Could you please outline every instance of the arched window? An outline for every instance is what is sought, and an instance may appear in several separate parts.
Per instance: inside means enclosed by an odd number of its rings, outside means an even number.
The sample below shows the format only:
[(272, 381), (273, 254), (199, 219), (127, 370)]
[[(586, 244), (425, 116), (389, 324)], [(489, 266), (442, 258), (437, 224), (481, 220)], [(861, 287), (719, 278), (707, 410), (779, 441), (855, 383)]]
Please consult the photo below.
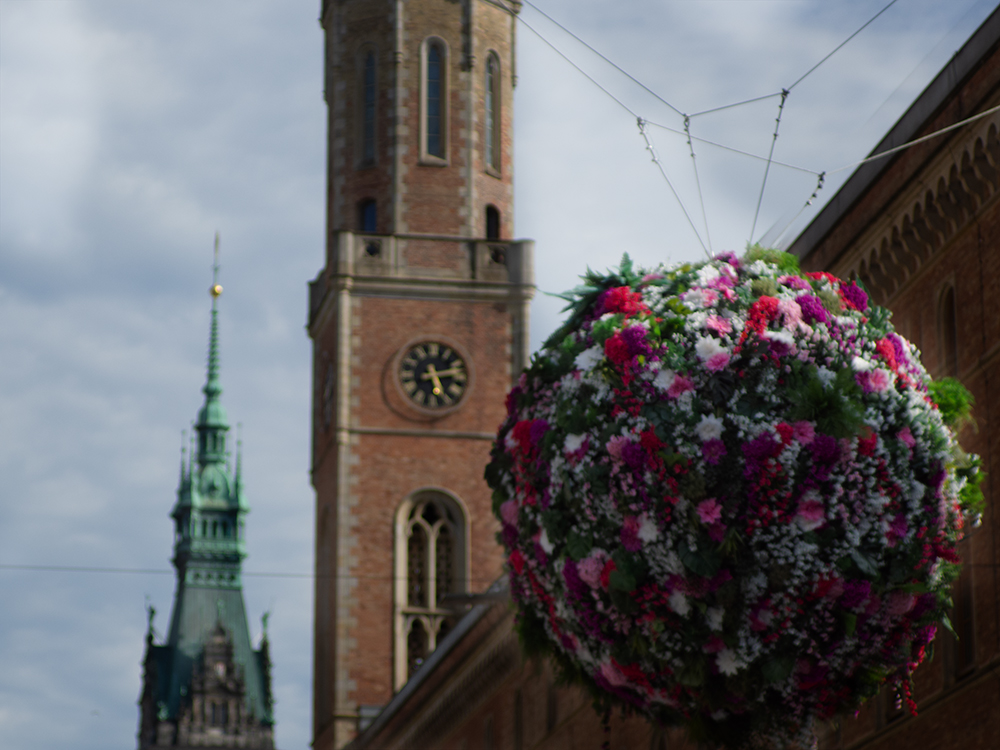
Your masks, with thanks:
[(364, 55), (362, 70), (362, 84), (361, 159), (361, 166), (369, 166), (375, 164), (376, 150), (376, 104), (377, 90), (376, 67), (376, 53), (372, 50), (367, 50)]
[(485, 211), (485, 219), (486, 239), (491, 240), (496, 240), (500, 239), (500, 214), (498, 209), (492, 205), (487, 205)]
[(487, 169), (496, 172), (500, 171), (500, 162), (501, 145), (500, 134), (501, 130), (500, 107), (501, 100), (500, 93), (500, 72), (499, 59), (495, 53), (490, 53), (487, 59), (485, 74), (485, 106), (484, 129), (485, 163)]
[(442, 492), (428, 490), (417, 493), (401, 506), (396, 523), (396, 631), (395, 686), (398, 690), (444, 638), (454, 625), (454, 613), (440, 605), (447, 594), (465, 592), (466, 524), (464, 511), (456, 500)]
[(377, 204), (375, 200), (370, 198), (359, 201), (358, 208), (358, 231), (366, 233), (375, 233), (377, 230)]
[(950, 285), (941, 297), (939, 320), (939, 338), (942, 348), (941, 360), (943, 375), (955, 377), (958, 375), (958, 347), (957, 314), (954, 287)]
[(422, 93), (421, 104), (422, 136), (421, 140), (422, 152), (421, 156), (433, 160), (445, 160), (447, 151), (447, 49), (440, 39), (433, 38), (425, 41), (423, 48), (422, 71)]

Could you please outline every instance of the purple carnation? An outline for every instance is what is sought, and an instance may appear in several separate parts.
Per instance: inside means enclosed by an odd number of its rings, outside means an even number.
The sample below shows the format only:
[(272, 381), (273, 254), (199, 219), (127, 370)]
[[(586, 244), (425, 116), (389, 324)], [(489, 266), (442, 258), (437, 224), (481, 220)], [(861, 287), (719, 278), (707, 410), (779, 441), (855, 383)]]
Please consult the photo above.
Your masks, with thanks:
[(641, 326), (633, 326), (623, 330), (621, 333), (622, 338), (628, 346), (630, 356), (634, 357), (641, 355), (648, 356), (653, 352), (646, 340), (648, 332), (646, 328)]
[(776, 440), (770, 432), (764, 432), (743, 446), (743, 452), (745, 457), (749, 461), (761, 462), (780, 453), (781, 447), (781, 443)]
[(638, 535), (640, 525), (639, 520), (635, 517), (626, 517), (621, 532), (620, 537), (622, 545), (630, 552), (635, 552), (641, 549), (642, 543)]
[(563, 574), (568, 590), (579, 597), (586, 596), (589, 592), (589, 586), (581, 579), (575, 562), (571, 559), (567, 558), (563, 568)]
[(640, 470), (644, 468), (646, 464), (648, 456), (646, 451), (640, 443), (628, 442), (622, 448), (621, 453), (624, 460), (630, 467), (636, 470)]
[(849, 285), (841, 284), (840, 290), (845, 299), (853, 305), (859, 312), (865, 312), (868, 307), (868, 295), (859, 287), (853, 281)]
[(516, 547), (518, 539), (518, 534), (517, 529), (513, 526), (504, 524), (501, 534), (504, 545), (509, 549), (513, 549)]
[(832, 464), (839, 458), (839, 446), (837, 440), (830, 436), (822, 434), (816, 434), (813, 441), (809, 447), (813, 455), (814, 462), (818, 464)]
[(871, 585), (869, 581), (865, 580), (851, 580), (844, 583), (844, 592), (840, 600), (840, 605), (847, 609), (853, 609), (867, 602), (870, 597), (871, 591)]
[(530, 430), (530, 439), (533, 445), (539, 445), (544, 435), (550, 428), (549, 423), (544, 419), (537, 419), (532, 422)]
[(887, 336), (893, 347), (897, 364), (898, 365), (902, 365), (908, 361), (908, 356), (902, 340), (898, 335), (890, 331)]
[(829, 321), (829, 317), (820, 299), (813, 295), (801, 295), (794, 300), (798, 303), (802, 311), (802, 317), (805, 322), (809, 324), (816, 322), (821, 323), (825, 323)]
[(718, 464), (722, 457), (728, 454), (724, 443), (721, 439), (713, 438), (703, 443), (702, 448), (703, 456), (706, 462), (713, 465)]

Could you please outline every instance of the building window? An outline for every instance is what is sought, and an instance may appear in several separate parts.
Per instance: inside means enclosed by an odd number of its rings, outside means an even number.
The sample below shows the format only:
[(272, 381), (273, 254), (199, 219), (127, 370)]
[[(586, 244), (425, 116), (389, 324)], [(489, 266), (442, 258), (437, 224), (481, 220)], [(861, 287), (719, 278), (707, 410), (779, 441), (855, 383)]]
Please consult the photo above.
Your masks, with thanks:
[(376, 67), (376, 53), (370, 49), (364, 55), (362, 78), (361, 165), (370, 166), (375, 163), (376, 149), (376, 102), (377, 90)]
[(500, 72), (499, 59), (495, 53), (490, 53), (487, 59), (485, 77), (485, 106), (484, 129), (485, 161), (487, 169), (499, 173), (500, 169), (500, 159), (501, 145), (500, 134), (501, 130), (500, 107), (501, 100), (500, 93)]
[(447, 149), (447, 103), (447, 50), (443, 41), (437, 38), (425, 40), (422, 57), (423, 87), (421, 100), (422, 142), (422, 157), (434, 160), (445, 160)]
[(373, 199), (364, 199), (358, 205), (358, 228), (360, 232), (367, 233), (375, 233), (377, 230), (377, 202)]
[(957, 377), (958, 373), (958, 347), (957, 314), (954, 287), (950, 285), (941, 297), (939, 320), (940, 340), (942, 348), (942, 354), (941, 359), (944, 375), (948, 376)]
[(491, 240), (496, 240), (500, 239), (500, 214), (497, 208), (492, 205), (487, 205), (485, 211), (486, 239)]
[(466, 529), (465, 514), (458, 502), (445, 493), (429, 490), (418, 493), (401, 506), (396, 523), (396, 635), (395, 688), (399, 689), (441, 642), (454, 625), (454, 613), (441, 605), (445, 595), (465, 591), (465, 549)]

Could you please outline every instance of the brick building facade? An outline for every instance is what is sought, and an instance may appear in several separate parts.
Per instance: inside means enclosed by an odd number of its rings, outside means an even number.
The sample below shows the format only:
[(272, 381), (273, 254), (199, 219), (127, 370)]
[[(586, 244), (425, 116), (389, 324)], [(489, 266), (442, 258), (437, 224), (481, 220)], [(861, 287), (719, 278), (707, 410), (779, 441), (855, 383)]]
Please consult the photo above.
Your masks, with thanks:
[(914, 681), (919, 717), (910, 717), (886, 691), (865, 706), (858, 716), (833, 723), (820, 746), (832, 750), (886, 750), (896, 748), (992, 750), (1000, 745), (1000, 519), (996, 512), (1000, 473), (1000, 188), (1000, 112), (988, 112), (1000, 104), (1000, 13), (998, 9), (988, 18), (874, 150), (877, 154), (982, 114), (986, 115), (887, 158), (862, 165), (790, 248), (806, 270), (827, 270), (843, 278), (861, 278), (876, 303), (892, 309), (894, 327), (921, 350), (922, 360), (933, 377), (956, 376), (975, 396), (975, 427), (966, 427), (959, 436), (964, 449), (981, 455), (986, 476), (982, 488), (988, 504), (980, 525), (959, 545), (964, 566), (953, 592), (952, 622), (958, 638), (939, 630), (932, 659), (917, 670)]
[[(915, 675), (919, 718), (908, 717), (886, 693), (869, 702), (856, 717), (820, 727), (821, 749), (846, 750), (896, 748), (984, 750), (995, 748), (1000, 734), (1000, 568), (1000, 521), (996, 514), (996, 477), (1000, 475), (997, 426), (1000, 422), (1000, 215), (1000, 114), (988, 111), (1000, 103), (1000, 14), (998, 10), (987, 20), (917, 100), (873, 153), (878, 153), (984, 113), (958, 128), (860, 168), (791, 247), (807, 270), (829, 270), (845, 278), (860, 278), (876, 302), (893, 309), (896, 328), (918, 345), (933, 376), (956, 376), (975, 394), (978, 430), (966, 429), (960, 437), (965, 448), (983, 456), (987, 507), (981, 524), (961, 545), (966, 567), (956, 586), (953, 620), (962, 640), (940, 633), (934, 655)], [(597, 750), (606, 739), (613, 749), (687, 750), (695, 745), (679, 730), (665, 732), (640, 719), (612, 715), (608, 733), (586, 697), (578, 689), (557, 687), (548, 664), (524, 659), (512, 629), (513, 618), (501, 583), (471, 601), (465, 614), (351, 746), (352, 750), (430, 748), (437, 750), (561, 750), (565, 748)]]
[(326, 39), (325, 90), (329, 113), (327, 264), (310, 286), (309, 333), (313, 341), (314, 383), (312, 479), (317, 498), (313, 745), (317, 748), (341, 748), (398, 691), (456, 622), (443, 598), (482, 589), (502, 573), (488, 491), (481, 477), (496, 428), (504, 416), (504, 397), (527, 358), (528, 303), (532, 293), (532, 242), (512, 242), (512, 102), (515, 77), (515, 4), (478, 0), (326, 0), (320, 16)]

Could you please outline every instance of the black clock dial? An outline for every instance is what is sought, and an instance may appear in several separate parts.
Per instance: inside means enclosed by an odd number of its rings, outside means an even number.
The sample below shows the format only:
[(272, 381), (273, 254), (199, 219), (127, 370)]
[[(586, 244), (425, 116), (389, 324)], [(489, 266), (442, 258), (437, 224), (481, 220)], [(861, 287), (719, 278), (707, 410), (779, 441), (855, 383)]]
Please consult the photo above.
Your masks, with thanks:
[(454, 406), (461, 400), (465, 392), (468, 377), (465, 363), (460, 355), (450, 346), (438, 342), (426, 341), (411, 347), (405, 354), (400, 363), (398, 376), (403, 391), (412, 402), (420, 407), (428, 409), (442, 409)]

